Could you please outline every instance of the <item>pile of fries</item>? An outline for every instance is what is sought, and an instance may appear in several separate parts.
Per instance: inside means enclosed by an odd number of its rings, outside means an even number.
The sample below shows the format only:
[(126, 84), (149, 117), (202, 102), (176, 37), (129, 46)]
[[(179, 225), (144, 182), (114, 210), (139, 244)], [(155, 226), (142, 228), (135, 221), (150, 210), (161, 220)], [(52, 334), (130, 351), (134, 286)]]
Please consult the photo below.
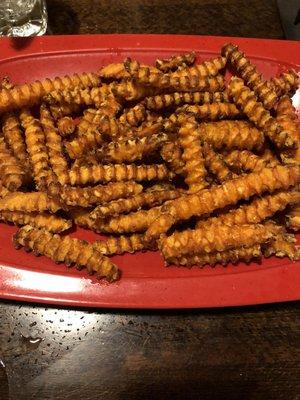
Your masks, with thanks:
[[(13, 238), (13, 245), (68, 265), (74, 265), (111, 282), (120, 278), (120, 269), (110, 260), (112, 255), (159, 249), (167, 264), (189, 266), (248, 262), (273, 255), (299, 260), (300, 252), (294, 233), (300, 228), (300, 138), (299, 123), (291, 101), (299, 82), (295, 70), (287, 71), (266, 81), (238, 47), (232, 44), (225, 44), (216, 58), (196, 64), (195, 52), (156, 61), (155, 66), (146, 66), (127, 58), (124, 63), (107, 65), (95, 73), (84, 73), (15, 86), (6, 77), (2, 81), (0, 95), (2, 134), (0, 141), (0, 221), (21, 226)], [(75, 225), (108, 235), (106, 239), (91, 243), (68, 236), (68, 230)], [(233, 76), (225, 79), (226, 70)]]

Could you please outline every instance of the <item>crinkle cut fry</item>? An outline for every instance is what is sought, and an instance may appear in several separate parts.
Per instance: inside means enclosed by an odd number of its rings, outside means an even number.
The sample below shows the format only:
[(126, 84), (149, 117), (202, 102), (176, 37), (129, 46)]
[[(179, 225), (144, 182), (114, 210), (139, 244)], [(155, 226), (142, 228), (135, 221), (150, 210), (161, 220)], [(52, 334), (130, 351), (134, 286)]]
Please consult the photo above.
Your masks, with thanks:
[(138, 83), (131, 80), (125, 80), (119, 83), (114, 83), (114, 84), (111, 89), (113, 94), (118, 98), (125, 99), (123, 100), (130, 101), (135, 101), (140, 100), (145, 97), (148, 96), (152, 96), (158, 93), (160, 89), (156, 88), (148, 87), (141, 85)]
[(186, 104), (198, 104), (213, 103), (220, 102), (225, 103), (229, 102), (228, 94), (225, 92), (173, 92), (175, 93), (161, 94), (150, 97), (146, 97), (143, 101), (143, 103), (148, 110), (158, 111), (167, 108), (176, 106), (180, 106)]
[(66, 151), (71, 159), (75, 159), (82, 156), (89, 151), (103, 143), (103, 138), (101, 134), (98, 130), (89, 129), (84, 135), (81, 135), (70, 141), (65, 143), (65, 147)]
[(97, 204), (106, 203), (120, 198), (124, 198), (136, 195), (140, 193), (143, 189), (142, 185), (130, 181), (128, 182), (116, 182), (110, 183), (106, 185), (100, 185), (92, 187), (77, 188), (75, 187), (63, 187), (61, 190), (61, 196), (65, 204), (73, 206), (88, 207)]
[[(118, 80), (130, 78), (129, 74), (124, 67), (124, 63), (113, 63), (105, 66), (101, 68), (98, 72), (98, 73), (101, 78), (108, 79)], [(152, 72), (158, 72), (159, 70), (153, 66), (149, 66)]]
[(256, 68), (235, 45), (230, 43), (223, 46), (221, 51), (222, 55), (226, 57), (236, 70), (238, 74), (253, 91), (255, 92), (266, 109), (270, 109), (274, 106), (277, 101), (277, 95), (272, 85), (262, 79), (261, 74), (258, 73)]
[(199, 129), (202, 139), (208, 142), (216, 150), (220, 150), (243, 149), (260, 151), (263, 147), (265, 142), (263, 133), (246, 121), (231, 121), (223, 120), (225, 121), (209, 122), (200, 124)]
[(0, 199), (0, 211), (10, 211), (33, 212), (38, 212), (49, 211), (54, 213), (60, 209), (61, 209), (60, 203), (53, 199), (48, 197), (45, 192), (25, 192), (27, 193), (19, 192), (14, 192), (8, 194), (4, 197)]
[(237, 264), (239, 262), (244, 262), (248, 263), (254, 259), (259, 259), (262, 257), (261, 246), (258, 244), (250, 247), (240, 247), (227, 250), (221, 252), (209, 253), (204, 253), (192, 255), (188, 255), (180, 257), (176, 257), (168, 259), (167, 261), (169, 265), (179, 265), (189, 267), (198, 265), (199, 266), (203, 266), (207, 265), (214, 266), (217, 264), (225, 265), (229, 263)]
[(55, 90), (69, 89), (69, 90), (79, 86), (82, 87), (87, 87), (98, 86), (100, 82), (99, 78), (96, 74), (90, 73), (85, 73), (81, 74), (76, 74), (69, 76), (53, 78), (53, 80), (47, 79), (40, 81), (36, 81), (32, 83), (16, 86), (11, 90), (3, 89), (0, 92), (0, 114), (15, 109), (25, 107), (29, 107), (38, 103), (43, 96)]
[(199, 105), (187, 105), (179, 108), (175, 112), (182, 112), (194, 115), (197, 119), (203, 119), (213, 121), (220, 119), (224, 119), (235, 118), (239, 117), (241, 114), (235, 105), (231, 103), (224, 103), (218, 102), (214, 103)]
[(61, 185), (65, 185), (69, 183), (68, 169), (69, 169), (67, 161), (64, 156), (63, 151), (63, 145), (61, 137), (56, 127), (53, 119), (49, 110), (46, 106), (42, 105), (40, 109), (40, 121), (42, 126), (44, 130), (46, 140), (46, 144), (48, 151), (49, 161), (56, 176), (58, 181)]
[(276, 121), (257, 99), (253, 92), (245, 86), (243, 80), (232, 76), (227, 89), (229, 94), (234, 100), (236, 104), (248, 117), (257, 127), (263, 129), (265, 135), (269, 137), (272, 142), (280, 149), (287, 148), (295, 148), (296, 144), (292, 137), (278, 125)]
[(106, 204), (101, 204), (92, 211), (90, 215), (92, 219), (98, 219), (110, 217), (113, 217), (117, 215), (124, 214), (137, 210), (143, 207), (151, 207), (159, 205), (166, 201), (174, 199), (180, 196), (180, 190), (155, 190), (153, 191), (143, 192), (128, 198), (121, 198), (115, 201), (111, 201)]
[(2, 125), (3, 135), (6, 142), (12, 151), (14, 155), (20, 162), (26, 170), (29, 169), (29, 165), (28, 156), (25, 143), (23, 132), (22, 133), (20, 122), (18, 117), (15, 113), (11, 112), (3, 115), (2, 120)]
[(72, 115), (70, 114), (78, 113), (80, 110), (80, 106), (79, 106), (76, 104), (60, 104), (58, 105), (50, 105), (50, 108), (49, 106), (52, 115), (55, 120), (57, 120), (65, 116)]
[(130, 59), (126, 59), (124, 63), (125, 68), (129, 72), (136, 82), (143, 85), (161, 89), (167, 89), (173, 91), (207, 91), (211, 92), (222, 91), (224, 88), (224, 77), (221, 75), (217, 75), (213, 77), (200, 77), (196, 75), (173, 76), (172, 73), (168, 74), (158, 73), (152, 73), (148, 67), (141, 67), (137, 61), (131, 61)]
[(72, 220), (67, 220), (56, 215), (49, 214), (45, 212), (43, 213), (27, 213), (19, 211), (0, 211), (0, 219), (1, 221), (14, 223), (16, 225), (30, 225), (37, 228), (43, 228), (49, 231), (54, 233), (58, 233), (67, 230), (72, 226)]
[(153, 250), (157, 250), (157, 246), (146, 242), (143, 234), (133, 234), (128, 236), (122, 235), (118, 237), (108, 237), (106, 240), (96, 241), (93, 244), (94, 249), (106, 256), (119, 255), (126, 253), (133, 253), (139, 251)]
[(123, 112), (119, 118), (119, 121), (124, 124), (128, 124), (131, 126), (138, 126), (141, 122), (145, 120), (146, 116), (146, 110), (144, 105), (140, 103), (133, 107), (123, 111)]
[(299, 77), (295, 71), (293, 70), (289, 70), (289, 71), (281, 73), (278, 77), (275, 77), (271, 78), (270, 82), (274, 89), (278, 97), (279, 96), (286, 95), (290, 94), (292, 96), (297, 89), (297, 88), (299, 84)]
[(111, 162), (120, 163), (127, 162), (125, 163), (132, 162), (142, 159), (143, 157), (151, 154), (165, 142), (168, 140), (168, 135), (163, 133), (159, 134), (153, 134), (152, 136), (139, 138), (130, 138), (117, 141), (106, 144), (96, 151), (99, 158), (102, 162)]
[(19, 161), (13, 155), (7, 147), (5, 143), (4, 138), (0, 138), (0, 168), (1, 182), (8, 190), (13, 191), (17, 190), (21, 187), (25, 180), (25, 173), (23, 168)]
[(185, 68), (181, 68), (169, 74), (174, 78), (178, 78), (186, 76), (197, 76), (200, 78), (207, 77), (212, 77), (217, 75), (221, 73), (225, 66), (226, 62), (226, 57), (219, 57), (213, 58), (194, 65), (190, 67)]
[(198, 125), (193, 117), (185, 120), (179, 130), (178, 135), (178, 139), (179, 143), (183, 150), (182, 159), (185, 164), (184, 168), (185, 176), (185, 182), (189, 188), (189, 192), (196, 192), (206, 187), (207, 185), (206, 179), (207, 172), (205, 167), (205, 163), (203, 155), (202, 147), (198, 130)]
[(182, 175), (184, 174), (184, 169), (185, 165), (182, 159), (182, 150), (178, 144), (179, 143), (173, 142), (167, 142), (162, 145), (160, 152), (161, 156), (166, 163), (170, 166), (170, 170), (174, 172), (175, 174)]
[(160, 71), (165, 72), (171, 71), (175, 69), (177, 69), (181, 66), (188, 66), (193, 64), (195, 60), (196, 56), (195, 52), (191, 50), (191, 52), (184, 54), (172, 56), (170, 58), (164, 59), (157, 59), (155, 63), (156, 66)]
[(95, 184), (99, 182), (110, 182), (114, 181), (116, 182), (132, 180), (138, 181), (145, 181), (171, 179), (174, 175), (163, 164), (143, 165), (138, 165), (131, 164), (127, 165), (123, 164), (109, 164), (107, 165), (95, 165), (87, 167), (80, 167), (71, 169), (69, 172), (70, 181), (71, 185), (76, 185)]
[(208, 170), (214, 175), (216, 176), (219, 182), (222, 182), (233, 178), (234, 176), (233, 174), (227, 166), (223, 158), (220, 154), (216, 153), (208, 143), (204, 142), (202, 146), (202, 150), (203, 152), (205, 165)]
[(165, 259), (176, 257), (180, 257), (183, 255), (191, 255), (201, 253), (213, 253), (219, 251), (224, 251), (236, 247), (237, 243), (241, 247), (250, 247), (256, 244), (264, 243), (271, 239), (280, 232), (281, 228), (272, 224), (263, 225), (257, 224), (251, 225), (237, 225), (231, 226), (221, 225), (208, 227), (205, 229), (185, 230), (181, 232), (176, 232), (167, 237), (162, 237), (159, 241), (159, 247)]
[(57, 120), (57, 127), (60, 135), (64, 138), (68, 137), (69, 136), (74, 133), (76, 126), (75, 122), (73, 118), (68, 116), (64, 116)]
[(263, 246), (263, 253), (265, 257), (269, 257), (273, 255), (277, 257), (283, 257), (288, 256), (291, 260), (295, 261), (300, 260), (300, 246), (290, 241), (286, 236), (289, 236), (282, 234), (284, 235), (279, 235), (275, 237), (275, 239)]
[(29, 110), (24, 109), (20, 113), (20, 117), (21, 123), (25, 130), (25, 141), (27, 146), (27, 150), (29, 154), (33, 175), (35, 181), (38, 189), (44, 189), (47, 179), (52, 175), (50, 169), (50, 163), (47, 150), (46, 143), (45, 134), (40, 123), (40, 121), (34, 118)]
[(254, 224), (259, 223), (271, 217), (276, 213), (285, 209), (289, 205), (297, 204), (300, 200), (300, 192), (296, 189), (288, 191), (279, 191), (278, 193), (266, 195), (262, 197), (258, 197), (252, 200), (249, 204), (245, 204), (224, 214), (220, 214), (216, 217), (200, 220), (196, 224), (197, 228), (204, 228), (211, 225), (217, 226), (218, 225), (231, 225)]
[(300, 205), (298, 204), (290, 210), (288, 214), (286, 216), (286, 223), (289, 228), (295, 231), (299, 231), (300, 229)]
[(248, 199), (254, 195), (259, 195), (266, 192), (274, 192), (275, 190), (286, 189), (299, 183), (300, 179), (300, 166), (283, 166), (279, 165), (273, 168), (265, 168), (259, 172), (255, 172), (224, 182), (222, 185), (203, 190), (196, 194), (192, 194), (170, 201), (167, 205), (163, 207), (162, 213), (159, 218), (150, 225), (146, 233), (146, 239), (157, 238), (162, 234), (168, 231), (177, 221), (186, 220), (194, 216), (199, 216), (213, 212), (214, 210), (223, 208), (226, 206), (236, 204), (239, 200)]
[(56, 234), (53, 234), (44, 229), (38, 229), (26, 224), (13, 237), (13, 242), (15, 247), (18, 248), (23, 246), (26, 250), (31, 250), (36, 254), (41, 254), (51, 259), (55, 262), (63, 262), (68, 265), (74, 264), (80, 269), (85, 266), (89, 274), (97, 273), (96, 274), (98, 278), (105, 278), (111, 282), (119, 279), (119, 270), (109, 259), (94, 249), (92, 245), (84, 241), (66, 236), (62, 237)]
[(234, 170), (239, 171), (241, 170), (246, 171), (259, 171), (264, 168), (268, 166), (268, 162), (259, 156), (247, 150), (234, 150), (224, 157), (225, 163), (234, 169)]

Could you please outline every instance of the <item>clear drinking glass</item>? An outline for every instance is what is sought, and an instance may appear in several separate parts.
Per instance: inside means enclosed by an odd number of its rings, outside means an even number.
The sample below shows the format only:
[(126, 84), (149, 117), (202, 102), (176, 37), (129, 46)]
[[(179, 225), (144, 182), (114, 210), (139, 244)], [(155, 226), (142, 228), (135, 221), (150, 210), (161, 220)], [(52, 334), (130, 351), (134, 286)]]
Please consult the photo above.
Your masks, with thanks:
[(46, 0), (0, 0), (0, 36), (23, 37), (42, 35), (46, 32), (47, 26), (47, 17)]

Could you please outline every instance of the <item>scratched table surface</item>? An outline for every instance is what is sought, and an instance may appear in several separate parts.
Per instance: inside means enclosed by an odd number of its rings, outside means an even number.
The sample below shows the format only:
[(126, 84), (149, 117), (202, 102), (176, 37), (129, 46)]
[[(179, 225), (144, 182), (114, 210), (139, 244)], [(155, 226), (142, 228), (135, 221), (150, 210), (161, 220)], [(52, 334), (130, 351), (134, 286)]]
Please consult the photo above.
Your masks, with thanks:
[[(75, 400), (81, 398), (88, 400), (166, 399), (239, 400), (300, 400), (300, 339), (299, 304), (292, 303), (212, 310), (139, 311), (86, 310), (49, 307), (2, 301), (0, 305), (0, 400), (26, 400), (38, 399)], [(116, 0), (112, 1), (80, 0), (48, 0), (49, 31), (53, 34), (100, 33), (175, 33), (246, 36), (270, 38), (284, 38), (275, 0)]]

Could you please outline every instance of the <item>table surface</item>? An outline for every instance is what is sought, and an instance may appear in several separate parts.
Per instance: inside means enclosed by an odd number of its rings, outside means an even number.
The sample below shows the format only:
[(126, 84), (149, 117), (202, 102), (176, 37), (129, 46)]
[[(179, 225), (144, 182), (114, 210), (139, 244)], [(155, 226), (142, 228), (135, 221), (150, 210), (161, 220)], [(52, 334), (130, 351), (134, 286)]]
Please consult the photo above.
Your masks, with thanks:
[[(64, 400), (82, 398), (89, 400), (157, 399), (248, 400), (260, 399), (273, 400), (300, 400), (300, 337), (299, 304), (293, 303), (213, 310), (145, 311), (80, 310), (4, 302), (0, 303), (0, 400), (49, 399)], [(48, 0), (50, 31), (55, 34), (94, 33), (171, 33), (227, 35), (273, 38), (284, 38), (275, 0), (105, 0)]]

